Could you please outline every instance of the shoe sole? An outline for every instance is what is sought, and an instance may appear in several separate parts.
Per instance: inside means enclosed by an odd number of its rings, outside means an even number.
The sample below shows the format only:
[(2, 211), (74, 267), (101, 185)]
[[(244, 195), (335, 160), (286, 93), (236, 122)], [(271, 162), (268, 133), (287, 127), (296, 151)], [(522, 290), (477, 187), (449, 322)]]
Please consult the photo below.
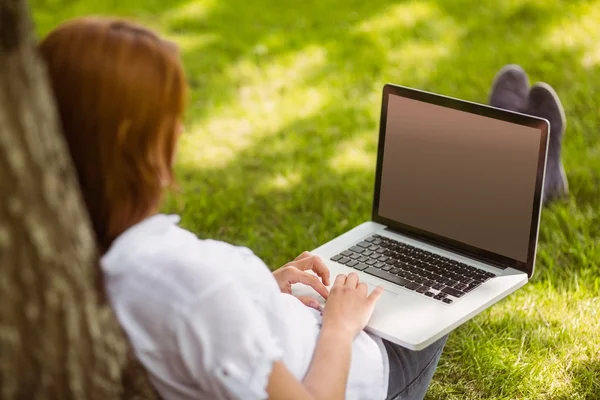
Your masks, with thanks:
[[(563, 128), (561, 134), (561, 141), (564, 136), (566, 129), (567, 122), (566, 115), (563, 105), (558, 95), (554, 89), (548, 84), (544, 82), (538, 82), (532, 86), (530, 90), (537, 86), (545, 89), (551, 94), (555, 101), (558, 106), (560, 116), (563, 122)], [(559, 173), (561, 177), (564, 184), (564, 192), (558, 195), (561, 197), (569, 195), (569, 186), (568, 181), (561, 154), (561, 156), (559, 159)]]
[(566, 115), (564, 108), (561, 102), (559, 97), (554, 89), (548, 84), (544, 82), (539, 82), (530, 87), (530, 91), (535, 87), (541, 87), (545, 89), (550, 92), (555, 101), (558, 106), (559, 111), (561, 118), (563, 122), (563, 128), (561, 134), (562, 136), (566, 129), (567, 122)]
[(529, 82), (529, 78), (527, 74), (523, 68), (517, 64), (509, 64), (504, 66), (498, 71), (493, 80), (490, 93), (488, 100), (488, 104), (491, 103), (491, 98), (496, 88), (497, 84), (501, 77), (503, 77), (508, 71), (515, 70), (525, 75), (528, 87), (530, 87)]

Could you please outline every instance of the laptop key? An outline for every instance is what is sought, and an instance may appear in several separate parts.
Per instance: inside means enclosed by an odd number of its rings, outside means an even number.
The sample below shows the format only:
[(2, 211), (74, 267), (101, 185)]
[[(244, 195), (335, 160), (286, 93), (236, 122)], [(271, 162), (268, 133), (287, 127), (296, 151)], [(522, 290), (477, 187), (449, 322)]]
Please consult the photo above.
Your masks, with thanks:
[(469, 292), (478, 287), (482, 284), (479, 283), (473, 283), (469, 285), (462, 291)]
[(377, 249), (376, 252), (382, 254), (386, 252), (387, 250), (384, 248), (381, 247)]
[(387, 265), (381, 268), (384, 271), (389, 271), (393, 268), (391, 266), (386, 264)]
[(373, 266), (377, 268), (381, 268), (385, 266), (386, 266), (386, 264), (382, 262), (378, 262), (373, 265)]
[(453, 301), (454, 300), (447, 298), (442, 299), (443, 302), (447, 304), (451, 304)]
[(444, 285), (437, 283), (433, 285), (432, 288), (436, 290), (439, 290), (443, 288), (444, 286)]
[(356, 259), (360, 258), (360, 254), (354, 253), (353, 254), (349, 256), (352, 259)]
[(350, 261), (351, 261), (351, 259), (347, 257), (344, 257), (337, 261), (337, 262), (341, 264), (345, 264)]
[(364, 262), (368, 260), (369, 258), (365, 256), (360, 256), (362, 257), (359, 257), (358, 261), (360, 262)]
[(374, 251), (380, 248), (378, 245), (372, 244), (368, 247), (368, 250)]
[(442, 291), (455, 297), (460, 297), (464, 295), (464, 292), (461, 291), (451, 287), (444, 287), (442, 290)]
[(373, 242), (376, 238), (372, 236), (371, 237), (364, 239), (364, 241), (369, 242)]
[(364, 272), (401, 286), (405, 286), (411, 282), (399, 277), (384, 271), (372, 267), (368, 267)]
[(334, 255), (334, 256), (330, 258), (330, 260), (335, 261), (337, 261), (341, 259), (342, 257), (343, 259), (343, 256), (339, 254), (338, 255)]
[(364, 248), (369, 248), (367, 247), (371, 246), (371, 243), (364, 241), (361, 242), (356, 245)]
[(411, 290), (416, 290), (420, 288), (421, 286), (420, 284), (415, 282), (411, 282), (410, 284), (406, 285), (406, 289), (407, 288)]
[(347, 266), (352, 267), (356, 265), (357, 263), (358, 265), (358, 261), (354, 260), (350, 260), (350, 261), (346, 263)]
[(359, 263), (355, 265), (354, 268), (360, 271), (362, 271), (368, 268), (368, 265), (367, 265), (363, 263)]
[(428, 292), (430, 291), (423, 293), (426, 295), (424, 296), (433, 297), (436, 295), (432, 292)]
[(363, 255), (368, 256), (372, 255), (373, 253), (373, 251), (368, 250), (364, 250), (362, 253)]
[(372, 259), (370, 259), (366, 261), (365, 264), (370, 265), (374, 265), (377, 261)]
[(422, 286), (416, 290), (416, 292), (420, 293), (424, 293), (423, 294), (429, 291), (430, 289), (430, 288), (426, 286)]
[(353, 246), (348, 249), (356, 253), (362, 253), (366, 250), (365, 249), (359, 246)]
[(340, 253), (343, 254), (341, 255), (348, 257), (352, 255), (353, 254), (352, 251), (346, 250)]

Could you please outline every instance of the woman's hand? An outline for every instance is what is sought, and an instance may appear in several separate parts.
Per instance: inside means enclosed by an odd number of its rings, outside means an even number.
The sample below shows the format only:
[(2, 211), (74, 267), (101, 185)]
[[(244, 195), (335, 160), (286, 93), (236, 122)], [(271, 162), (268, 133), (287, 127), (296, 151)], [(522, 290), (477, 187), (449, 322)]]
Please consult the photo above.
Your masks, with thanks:
[(373, 312), (376, 302), (383, 292), (383, 288), (377, 287), (369, 296), (367, 284), (359, 282), (358, 275), (353, 272), (347, 276), (342, 274), (337, 276), (331, 291), (325, 308), (323, 312), (323, 330), (327, 329), (331, 329), (342, 334), (346, 334), (350, 335), (352, 339), (365, 327)]
[[(302, 283), (311, 287), (325, 299), (329, 297), (329, 292), (326, 287), (330, 284), (330, 274), (329, 270), (320, 257), (304, 251), (300, 256), (273, 272), (273, 274), (279, 285), (281, 292), (285, 293), (292, 294), (291, 286), (296, 283)], [(318, 310), (320, 309), (318, 301), (312, 297), (304, 296), (296, 296), (302, 303)], [(306, 272), (310, 270), (316, 273), (316, 275)]]

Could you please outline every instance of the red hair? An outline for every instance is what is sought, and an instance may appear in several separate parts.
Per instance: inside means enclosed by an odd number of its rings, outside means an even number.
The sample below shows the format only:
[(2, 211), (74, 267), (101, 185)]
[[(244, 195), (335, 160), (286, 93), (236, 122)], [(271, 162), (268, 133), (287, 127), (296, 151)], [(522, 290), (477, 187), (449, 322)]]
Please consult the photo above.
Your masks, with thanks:
[(58, 108), (63, 131), (75, 166), (83, 195), (101, 251), (106, 251), (118, 235), (157, 209), (164, 187), (172, 181), (172, 163), (185, 101), (186, 89), (185, 78), (176, 47), (143, 27), (126, 21), (103, 18), (78, 18), (59, 26), (41, 42), (40, 51), (45, 61)]

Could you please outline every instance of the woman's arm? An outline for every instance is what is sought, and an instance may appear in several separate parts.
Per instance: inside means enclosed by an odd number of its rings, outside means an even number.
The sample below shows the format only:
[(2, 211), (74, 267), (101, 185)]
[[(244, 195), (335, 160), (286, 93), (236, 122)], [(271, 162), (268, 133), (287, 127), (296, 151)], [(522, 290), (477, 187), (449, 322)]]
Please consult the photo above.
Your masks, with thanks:
[(327, 400), (344, 399), (346, 385), (350, 367), (352, 342), (354, 338), (364, 327), (370, 318), (375, 304), (383, 291), (379, 287), (369, 295), (366, 284), (358, 282), (358, 277), (354, 272), (347, 276), (338, 274), (323, 313), (323, 325), (308, 372), (301, 384), (280, 361), (275, 363), (269, 379), (267, 390), (270, 400), (282, 400), (286, 399), (297, 400)]
[(352, 344), (354, 337), (341, 331), (335, 331), (331, 329), (324, 329), (321, 332), (309, 370), (304, 380), (305, 385), (315, 398), (320, 399), (344, 399), (346, 385), (350, 367)]
[(345, 399), (345, 389), (350, 366), (351, 350), (353, 337), (348, 336), (344, 338), (333, 331), (322, 331), (320, 335), (308, 373), (302, 383), (295, 378), (282, 362), (275, 362), (268, 384), (267, 391), (271, 400), (326, 400)]

